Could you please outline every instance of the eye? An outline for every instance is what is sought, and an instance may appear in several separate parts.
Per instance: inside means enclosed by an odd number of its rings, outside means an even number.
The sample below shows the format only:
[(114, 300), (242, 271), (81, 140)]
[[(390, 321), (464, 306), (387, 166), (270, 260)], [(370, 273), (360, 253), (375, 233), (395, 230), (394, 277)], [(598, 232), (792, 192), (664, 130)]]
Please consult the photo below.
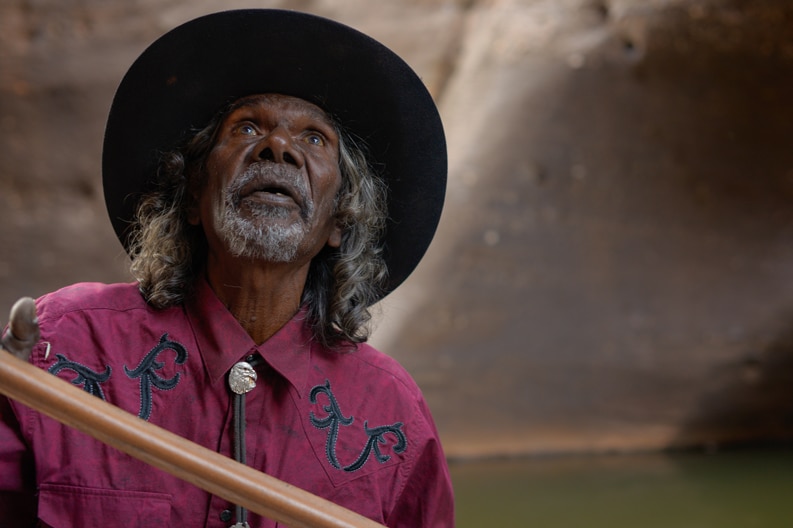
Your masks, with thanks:
[(324, 137), (320, 134), (316, 133), (311, 133), (305, 136), (304, 141), (310, 145), (321, 146), (325, 145), (325, 141)]
[(251, 135), (249, 136), (257, 135), (257, 131), (251, 124), (243, 123), (235, 127), (234, 131), (242, 135)]

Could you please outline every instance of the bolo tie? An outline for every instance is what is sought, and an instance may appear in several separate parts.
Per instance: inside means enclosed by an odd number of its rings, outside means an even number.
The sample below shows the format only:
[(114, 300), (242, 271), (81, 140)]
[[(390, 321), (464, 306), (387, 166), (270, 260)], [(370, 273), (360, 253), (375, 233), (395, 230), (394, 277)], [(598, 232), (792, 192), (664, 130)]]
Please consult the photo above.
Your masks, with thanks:
[[(256, 387), (257, 375), (254, 367), (262, 361), (260, 357), (248, 356), (245, 361), (240, 361), (231, 368), (228, 378), (228, 383), (233, 395), (233, 423), (234, 429), (233, 442), (234, 460), (246, 465), (246, 446), (245, 433), (246, 421), (245, 402), (246, 394)], [(240, 505), (235, 505), (235, 517), (237, 522), (229, 528), (250, 528), (247, 519), (248, 510)]]

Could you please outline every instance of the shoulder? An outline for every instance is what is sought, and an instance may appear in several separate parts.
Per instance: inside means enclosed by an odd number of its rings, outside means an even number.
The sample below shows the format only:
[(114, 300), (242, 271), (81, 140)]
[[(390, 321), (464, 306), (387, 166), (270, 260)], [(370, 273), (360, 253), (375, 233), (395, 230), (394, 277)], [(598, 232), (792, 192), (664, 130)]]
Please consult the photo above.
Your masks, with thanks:
[(77, 283), (47, 294), (36, 300), (38, 319), (42, 321), (59, 318), (70, 313), (97, 310), (123, 311), (133, 309), (145, 309), (147, 305), (138, 290), (137, 283), (120, 283), (114, 284), (92, 283)]
[[(48, 367), (58, 353), (74, 361), (91, 363), (92, 368), (103, 368), (112, 356), (117, 356), (126, 348), (130, 354), (139, 341), (150, 334), (150, 328), (155, 322), (170, 323), (169, 319), (147, 305), (135, 283), (122, 284), (78, 283), (40, 297), (36, 302), (36, 308), (41, 338), (33, 352), (30, 360), (42, 367)], [(125, 346), (119, 347), (122, 342)]]
[(158, 311), (145, 302), (135, 283), (121, 284), (78, 283), (45, 295), (37, 300), (37, 314), (39, 321), (40, 339), (31, 352), (30, 362), (39, 367), (84, 384), (84, 389), (95, 394), (103, 393), (108, 400), (117, 404), (127, 398), (122, 381), (126, 377), (114, 374), (112, 383), (105, 383), (113, 373), (123, 373), (127, 367), (138, 364), (153, 350), (161, 350), (163, 344), (187, 344), (192, 350), (194, 346), (192, 329), (186, 320), (181, 306)]
[(351, 347), (351, 351), (339, 353), (339, 359), (345, 369), (354, 369), (358, 375), (367, 380), (369, 384), (380, 386), (384, 383), (390, 385), (404, 394), (421, 399), (421, 393), (419, 388), (412, 377), (407, 371), (397, 360), (366, 343), (362, 343)]

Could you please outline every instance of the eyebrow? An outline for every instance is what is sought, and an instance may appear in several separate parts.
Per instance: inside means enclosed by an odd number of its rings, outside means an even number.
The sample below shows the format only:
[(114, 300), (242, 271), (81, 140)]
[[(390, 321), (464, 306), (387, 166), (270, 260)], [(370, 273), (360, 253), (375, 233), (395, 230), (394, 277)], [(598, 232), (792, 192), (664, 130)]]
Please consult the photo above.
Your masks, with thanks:
[[(333, 130), (337, 136), (341, 136), (343, 128), (334, 116), (322, 108), (307, 100), (291, 96), (287, 96), (303, 101), (312, 105), (312, 116), (322, 122)], [(221, 121), (225, 121), (230, 115), (238, 110), (255, 107), (258, 102), (269, 97), (265, 94), (242, 97), (236, 100), (230, 104), (222, 116)]]

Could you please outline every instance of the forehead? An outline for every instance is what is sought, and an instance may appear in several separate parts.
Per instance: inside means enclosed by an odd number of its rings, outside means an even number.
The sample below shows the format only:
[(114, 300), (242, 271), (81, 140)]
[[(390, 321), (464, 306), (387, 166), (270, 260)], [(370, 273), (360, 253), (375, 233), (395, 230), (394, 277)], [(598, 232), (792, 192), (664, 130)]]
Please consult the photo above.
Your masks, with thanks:
[(281, 114), (291, 116), (301, 116), (306, 117), (323, 122), (335, 128), (334, 122), (328, 114), (320, 107), (308, 101), (297, 97), (280, 94), (273, 94), (268, 93), (246, 96), (241, 98), (233, 102), (230, 106), (227, 115), (231, 115), (238, 111), (250, 110), (259, 111), (264, 111), (276, 114)]

